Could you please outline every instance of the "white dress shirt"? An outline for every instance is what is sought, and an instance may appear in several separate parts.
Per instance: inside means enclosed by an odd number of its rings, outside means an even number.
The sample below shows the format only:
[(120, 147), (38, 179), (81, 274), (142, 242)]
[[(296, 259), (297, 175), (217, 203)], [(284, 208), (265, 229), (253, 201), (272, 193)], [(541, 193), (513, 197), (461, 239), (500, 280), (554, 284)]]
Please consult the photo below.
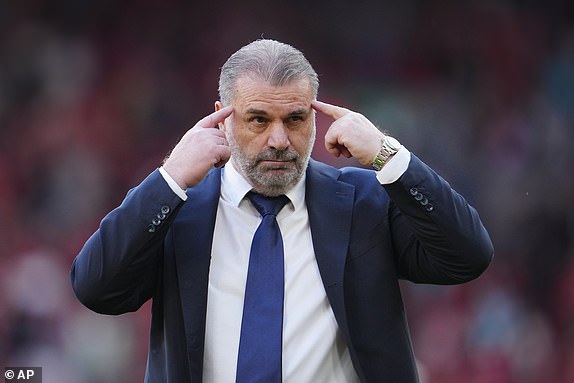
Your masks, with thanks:
[[(360, 381), (351, 363), (349, 351), (342, 338), (323, 286), (313, 248), (305, 197), (305, 178), (286, 194), (290, 201), (276, 217), (283, 236), (285, 263), (285, 289), (282, 361), (284, 382), (292, 383), (311, 382), (351, 383)], [(253, 236), (261, 220), (260, 215), (245, 196), (251, 189), (250, 185), (229, 162), (222, 171), (221, 195), (219, 202), (213, 239), (209, 279), (203, 374), (203, 381), (207, 383), (233, 383), (235, 379), (243, 305), (251, 242)], [(394, 182), (404, 173), (410, 160), (410, 153), (404, 147), (376, 174), (381, 184)], [(186, 194), (161, 167), (160, 172), (174, 191), (185, 200)]]

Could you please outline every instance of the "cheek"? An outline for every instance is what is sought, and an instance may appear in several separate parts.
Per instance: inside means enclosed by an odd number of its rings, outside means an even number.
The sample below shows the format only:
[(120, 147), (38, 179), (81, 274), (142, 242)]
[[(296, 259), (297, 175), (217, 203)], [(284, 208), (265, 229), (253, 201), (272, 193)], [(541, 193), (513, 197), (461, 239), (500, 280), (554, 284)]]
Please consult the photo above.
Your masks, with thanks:
[(239, 128), (234, 130), (233, 133), (234, 141), (244, 154), (250, 157), (253, 157), (259, 153), (265, 146), (265, 142), (262, 136), (252, 134), (247, 130)]
[(239, 147), (246, 147), (250, 141), (250, 137), (246, 133), (248, 132), (244, 124), (240, 121), (234, 121), (232, 125), (229, 126), (228, 134), (232, 135), (233, 139)]
[(312, 126), (307, 129), (304, 129), (293, 132), (290, 136), (290, 142), (294, 149), (301, 154), (305, 153), (310, 144), (311, 145), (313, 144), (309, 142), (313, 139), (313, 128)]

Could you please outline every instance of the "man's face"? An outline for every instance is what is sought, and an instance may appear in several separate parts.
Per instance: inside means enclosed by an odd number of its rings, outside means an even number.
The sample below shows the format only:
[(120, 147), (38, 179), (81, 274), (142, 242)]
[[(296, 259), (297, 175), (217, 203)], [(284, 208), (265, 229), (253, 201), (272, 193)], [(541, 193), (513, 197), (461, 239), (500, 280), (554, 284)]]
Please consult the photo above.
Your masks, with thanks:
[(244, 76), (237, 79), (234, 96), (232, 102), (234, 113), (223, 124), (231, 150), (231, 160), (240, 173), (247, 178), (256, 191), (264, 195), (273, 196), (284, 194), (300, 180), (306, 169), (315, 138), (314, 112), (311, 106), (314, 95), (308, 80), (301, 79), (282, 86), (273, 86), (264, 81)]

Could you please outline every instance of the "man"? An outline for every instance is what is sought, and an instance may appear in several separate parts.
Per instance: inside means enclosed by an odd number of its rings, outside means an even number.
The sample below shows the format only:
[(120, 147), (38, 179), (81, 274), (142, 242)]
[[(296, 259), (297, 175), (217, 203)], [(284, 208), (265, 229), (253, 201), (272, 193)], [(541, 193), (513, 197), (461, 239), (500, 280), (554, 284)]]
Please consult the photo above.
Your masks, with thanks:
[[(149, 352), (146, 382), (271, 382), (418, 382), (415, 363), (398, 283), (400, 277), (419, 283), (456, 284), (479, 277), (492, 258), (492, 244), (475, 210), (438, 175), (394, 139), (382, 134), (365, 116), (340, 107), (317, 101), (318, 82), (316, 73), (301, 53), (289, 45), (270, 40), (258, 40), (238, 50), (222, 67), (216, 111), (188, 130), (159, 169), (151, 173), (140, 185), (130, 191), (121, 206), (109, 213), (78, 255), (71, 270), (73, 288), (80, 301), (97, 313), (118, 314), (136, 310), (149, 299), (153, 299)], [(354, 168), (336, 169), (309, 158), (315, 138), (315, 112), (328, 114), (334, 121), (324, 137), (327, 150), (335, 156), (355, 157), (362, 165), (373, 165), (377, 171)], [(277, 262), (257, 255), (261, 246), (267, 246), (264, 256), (279, 251), (280, 273), (269, 276), (255, 262)], [(259, 198), (282, 201), (278, 211), (260, 213)]]

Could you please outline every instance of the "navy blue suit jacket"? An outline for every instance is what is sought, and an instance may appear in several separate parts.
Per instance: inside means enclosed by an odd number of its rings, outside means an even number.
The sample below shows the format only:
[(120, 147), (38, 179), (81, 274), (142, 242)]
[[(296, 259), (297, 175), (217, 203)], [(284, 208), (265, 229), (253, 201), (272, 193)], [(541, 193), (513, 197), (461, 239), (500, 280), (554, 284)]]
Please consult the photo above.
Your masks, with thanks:
[[(336, 169), (311, 159), (306, 176), (306, 200), (316, 258), (326, 292), (342, 334), (350, 351), (354, 367), (363, 382), (418, 382), (417, 374), (398, 281), (402, 278), (418, 283), (453, 284), (468, 281), (481, 274), (492, 258), (492, 243), (475, 210), (439, 176), (412, 154), (409, 167), (399, 180), (389, 185), (381, 186), (372, 171), (354, 168)], [(213, 231), (220, 192), (220, 170), (212, 170), (198, 186), (187, 190), (188, 199), (185, 203), (175, 195), (156, 170), (129, 193), (122, 204), (103, 219), (99, 228), (86, 243), (74, 262), (71, 272), (72, 285), (79, 300), (94, 311), (109, 314), (119, 314), (136, 310), (149, 299), (153, 299), (148, 363), (146, 382), (201, 382), (208, 279)]]

